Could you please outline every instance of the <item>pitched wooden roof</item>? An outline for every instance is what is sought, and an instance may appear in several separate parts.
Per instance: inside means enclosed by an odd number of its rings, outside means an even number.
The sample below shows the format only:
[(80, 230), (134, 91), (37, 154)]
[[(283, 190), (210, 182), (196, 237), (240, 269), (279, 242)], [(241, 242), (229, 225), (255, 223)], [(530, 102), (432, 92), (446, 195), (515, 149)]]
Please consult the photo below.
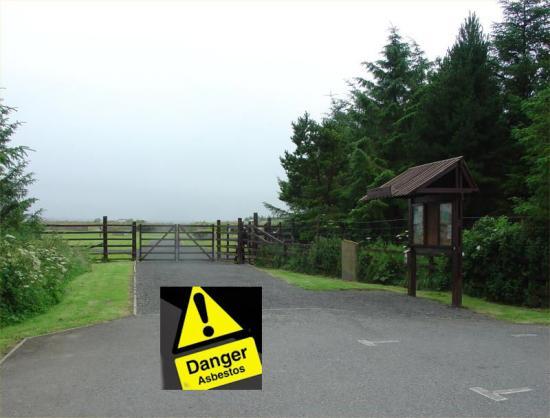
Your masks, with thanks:
[[(412, 167), (392, 179), (381, 186), (368, 191), (361, 201), (366, 201), (379, 198), (404, 197), (408, 197), (412, 195), (423, 194), (466, 193), (474, 192), (479, 190), (472, 177), (464, 161), (462, 156), (452, 158)], [(459, 184), (455, 184), (451, 186), (428, 188), (435, 182), (454, 170), (458, 170), (460, 177)]]

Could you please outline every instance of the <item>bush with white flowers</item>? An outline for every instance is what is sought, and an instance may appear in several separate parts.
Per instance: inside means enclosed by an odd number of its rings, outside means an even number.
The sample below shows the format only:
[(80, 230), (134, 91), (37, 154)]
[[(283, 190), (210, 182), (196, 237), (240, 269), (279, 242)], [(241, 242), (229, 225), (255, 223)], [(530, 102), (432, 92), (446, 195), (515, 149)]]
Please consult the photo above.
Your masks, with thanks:
[(15, 323), (29, 316), (45, 311), (46, 308), (59, 302), (67, 282), (75, 275), (88, 269), (88, 260), (79, 252), (69, 247), (61, 241), (56, 239), (36, 240), (16, 237), (12, 235), (5, 235), (0, 237), (0, 326)]

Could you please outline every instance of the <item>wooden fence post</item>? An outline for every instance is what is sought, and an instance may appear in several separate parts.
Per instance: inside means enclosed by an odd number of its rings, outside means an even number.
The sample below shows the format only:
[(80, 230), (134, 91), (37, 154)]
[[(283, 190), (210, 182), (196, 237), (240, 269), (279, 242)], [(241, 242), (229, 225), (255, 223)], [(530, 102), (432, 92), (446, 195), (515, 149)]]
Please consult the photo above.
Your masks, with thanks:
[(225, 250), (226, 260), (230, 259), (229, 258), (230, 250), (230, 225), (228, 224), (226, 224), (226, 252)]
[(215, 226), (213, 223), (211, 226), (211, 261), (215, 261)]
[(142, 241), (142, 226), (141, 222), (138, 226), (139, 240), (139, 261), (141, 261), (142, 257), (142, 246), (143, 248)]
[(137, 248), (137, 242), (136, 238), (137, 232), (137, 224), (134, 220), (134, 222), (132, 222), (132, 250), (131, 254), (132, 258), (132, 262), (136, 260)]
[(408, 296), (416, 296), (416, 272), (417, 268), (416, 263), (416, 252), (414, 248), (410, 248), (407, 253), (408, 275), (409, 282), (408, 285)]
[(216, 222), (216, 242), (217, 260), (220, 260), (221, 258), (221, 222), (222, 221), (218, 220)]
[(237, 240), (237, 263), (239, 264), (243, 264), (244, 262), (244, 244), (243, 239), (244, 239), (242, 218), (238, 218), (238, 227), (237, 231), (238, 235)]
[(107, 262), (108, 260), (108, 220), (107, 216), (103, 216), (102, 228), (103, 246), (103, 262)]
[(174, 255), (175, 261), (180, 261), (180, 243), (181, 245), (180, 238), (180, 227), (177, 223), (174, 227)]
[(254, 263), (257, 256), (258, 245), (257, 241), (256, 232), (256, 228), (259, 228), (258, 213), (254, 211), (253, 218), (253, 226), (250, 230), (249, 239), (250, 240), (252, 244), (249, 248), (252, 249), (254, 259)]
[(452, 233), (452, 307), (462, 307), (462, 201), (460, 197), (453, 202), (452, 215), (453, 220)]
[[(242, 242), (247, 245), (246, 246), (248, 250), (248, 260), (251, 265), (255, 259), (254, 256), (254, 243), (255, 239), (254, 234), (254, 228), (252, 227), (252, 223), (248, 220), (246, 239)], [(243, 253), (244, 255), (246, 250), (244, 250)]]
[(409, 199), (409, 208), (408, 233), (408, 237), (409, 247), (407, 255), (408, 275), (408, 296), (416, 296), (416, 275), (417, 271), (416, 260), (416, 252), (414, 247), (413, 226), (413, 204), (412, 199)]

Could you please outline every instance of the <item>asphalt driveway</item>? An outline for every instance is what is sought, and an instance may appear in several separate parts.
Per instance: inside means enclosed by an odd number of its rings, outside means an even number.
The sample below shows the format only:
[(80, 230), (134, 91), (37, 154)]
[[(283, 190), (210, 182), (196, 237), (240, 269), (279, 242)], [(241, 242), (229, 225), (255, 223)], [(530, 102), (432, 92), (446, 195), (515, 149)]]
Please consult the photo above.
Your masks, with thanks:
[[(434, 302), (391, 293), (356, 291), (315, 292), (301, 290), (269, 276), (251, 266), (209, 262), (188, 262), (178, 263), (147, 261), (138, 264), (136, 283), (136, 316), (90, 327), (27, 340), (1, 367), (1, 415), (6, 416), (548, 416), (550, 411), (550, 336), (548, 327), (512, 324), (493, 320), (462, 309), (453, 309)], [(159, 343), (159, 286), (238, 286), (263, 286), (263, 391), (214, 391), (193, 393), (161, 390)], [(510, 389), (522, 390), (516, 393), (497, 392)]]

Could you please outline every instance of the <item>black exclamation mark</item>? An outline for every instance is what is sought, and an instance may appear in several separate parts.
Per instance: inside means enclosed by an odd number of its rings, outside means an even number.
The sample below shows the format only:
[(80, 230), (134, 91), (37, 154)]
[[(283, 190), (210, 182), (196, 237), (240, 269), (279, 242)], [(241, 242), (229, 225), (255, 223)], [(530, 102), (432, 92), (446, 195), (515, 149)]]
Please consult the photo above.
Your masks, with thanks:
[[(208, 324), (208, 316), (204, 296), (200, 293), (196, 293), (193, 298), (200, 316), (203, 323)], [(203, 330), (203, 334), (208, 337), (212, 336), (215, 330), (210, 326), (206, 325)]]

